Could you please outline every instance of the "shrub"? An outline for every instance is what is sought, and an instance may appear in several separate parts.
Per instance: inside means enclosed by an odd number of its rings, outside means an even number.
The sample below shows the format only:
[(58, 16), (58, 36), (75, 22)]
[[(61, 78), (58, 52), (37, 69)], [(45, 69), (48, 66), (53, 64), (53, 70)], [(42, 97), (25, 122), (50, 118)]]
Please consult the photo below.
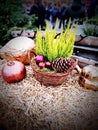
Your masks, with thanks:
[(48, 23), (46, 23), (46, 26), (45, 37), (42, 36), (41, 28), (40, 27), (37, 31), (35, 42), (36, 40), (36, 54), (38, 55), (42, 55), (48, 60), (51, 62), (55, 59), (61, 57), (67, 57), (65, 58), (71, 57), (74, 49), (75, 38), (76, 34), (77, 24), (76, 26), (73, 31), (71, 27), (70, 29), (71, 22), (71, 18), (68, 23), (68, 25), (65, 31), (62, 28), (62, 32), (60, 33), (61, 34), (56, 37), (58, 38), (55, 38), (57, 34), (56, 31), (56, 26), (53, 30), (51, 29), (50, 28), (50, 27)]

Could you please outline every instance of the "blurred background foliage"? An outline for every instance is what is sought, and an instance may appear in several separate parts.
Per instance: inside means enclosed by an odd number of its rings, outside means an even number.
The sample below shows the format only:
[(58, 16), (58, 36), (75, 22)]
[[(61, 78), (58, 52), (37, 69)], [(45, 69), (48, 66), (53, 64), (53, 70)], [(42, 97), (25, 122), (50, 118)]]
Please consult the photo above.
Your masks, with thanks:
[(91, 18), (86, 17), (88, 18), (86, 18), (84, 26), (83, 31), (86, 36), (94, 36), (98, 37), (98, 16), (97, 15)]
[(34, 16), (36, 15), (32, 15), (30, 16), (25, 14), (25, 7), (23, 5), (25, 2), (25, 0), (0, 0), (0, 36), (1, 40), (0, 45), (1, 47), (6, 44), (6, 42), (12, 38), (11, 33), (11, 32), (14, 28), (15, 26), (18, 30), (19, 28), (21, 29), (25, 28), (26, 29), (34, 29), (36, 28), (35, 24), (37, 17)]

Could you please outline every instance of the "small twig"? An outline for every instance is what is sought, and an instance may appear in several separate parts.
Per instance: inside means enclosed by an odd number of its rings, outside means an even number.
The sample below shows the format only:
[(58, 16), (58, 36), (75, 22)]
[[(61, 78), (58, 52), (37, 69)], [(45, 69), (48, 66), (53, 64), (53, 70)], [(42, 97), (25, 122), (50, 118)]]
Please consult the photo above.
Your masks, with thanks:
[(80, 35), (81, 39), (77, 41), (74, 42), (77, 43), (81, 41), (88, 36), (84, 36)]
[(17, 35), (20, 36), (21, 36), (24, 30), (22, 29), (20, 33), (20, 34)]

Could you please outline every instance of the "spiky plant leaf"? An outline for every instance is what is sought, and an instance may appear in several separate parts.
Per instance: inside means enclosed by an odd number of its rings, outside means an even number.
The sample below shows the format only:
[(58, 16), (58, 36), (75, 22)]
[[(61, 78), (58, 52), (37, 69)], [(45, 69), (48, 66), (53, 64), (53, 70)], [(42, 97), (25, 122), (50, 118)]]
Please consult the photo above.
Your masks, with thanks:
[(70, 27), (71, 23), (71, 18), (68, 23), (68, 25), (65, 31), (66, 32), (62, 32), (64, 31), (62, 28), (62, 31), (60, 35), (56, 38), (55, 39), (56, 33), (56, 28), (53, 29), (53, 31), (47, 22), (46, 26), (45, 37), (44, 39), (42, 36), (41, 28), (40, 27), (37, 31), (36, 40), (36, 53), (44, 56), (51, 62), (55, 59), (58, 58), (63, 57), (68, 58), (66, 57), (71, 57), (71, 56), (73, 52), (75, 40), (76, 30), (77, 26), (73, 31)]

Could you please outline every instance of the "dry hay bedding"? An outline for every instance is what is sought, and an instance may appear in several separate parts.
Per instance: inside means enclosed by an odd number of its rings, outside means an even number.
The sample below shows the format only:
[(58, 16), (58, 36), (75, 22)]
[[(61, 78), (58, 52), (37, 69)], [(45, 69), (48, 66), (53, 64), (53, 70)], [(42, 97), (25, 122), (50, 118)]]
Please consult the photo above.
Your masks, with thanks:
[[(17, 83), (7, 84), (9, 83), (4, 82), (0, 74), (0, 126), (5, 128), (9, 130), (98, 130), (98, 100), (97, 102), (98, 96), (98, 91), (94, 91), (81, 87), (78, 82), (78, 76), (79, 76), (75, 70), (69, 75), (65, 83), (59, 86), (55, 87), (50, 86), (46, 87), (44, 85), (40, 85), (40, 84), (33, 76), (33, 72), (30, 66), (26, 66), (27, 72), (27, 76), (21, 81)], [(3, 60), (0, 60), (0, 72), (2, 67), (2, 65), (7, 61)]]

